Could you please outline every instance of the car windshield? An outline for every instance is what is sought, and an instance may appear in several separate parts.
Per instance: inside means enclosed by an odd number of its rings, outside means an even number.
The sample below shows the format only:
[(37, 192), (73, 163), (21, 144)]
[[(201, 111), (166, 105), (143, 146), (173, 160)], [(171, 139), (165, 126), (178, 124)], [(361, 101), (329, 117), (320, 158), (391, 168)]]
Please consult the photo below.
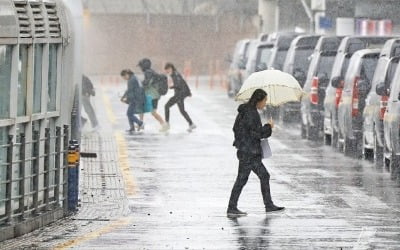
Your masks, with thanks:
[(373, 55), (371, 56), (370, 56), (363, 58), (361, 67), (360, 72), (360, 78), (369, 82), (372, 82), (372, 79), (377, 65), (378, 59), (378, 57)]
[(297, 69), (298, 69), (301, 71), (306, 73), (308, 70), (308, 69), (310, 62), (310, 57), (313, 52), (313, 49), (311, 48), (307, 48), (309, 49), (297, 49), (295, 53), (296, 53), (293, 64), (293, 71)]
[(335, 59), (335, 55), (330, 55), (328, 56), (321, 56), (320, 60), (316, 74), (318, 75), (322, 74), (326, 76), (328, 80), (331, 76), (331, 70)]
[(272, 47), (262, 47), (259, 49), (259, 53), (257, 63), (259, 64), (263, 64), (261, 63), (267, 64), (269, 61), (271, 57), (272, 53)]
[(274, 59), (271, 66), (274, 69), (278, 70), (282, 70), (283, 65), (286, 57), (287, 51), (288, 50), (278, 50)]

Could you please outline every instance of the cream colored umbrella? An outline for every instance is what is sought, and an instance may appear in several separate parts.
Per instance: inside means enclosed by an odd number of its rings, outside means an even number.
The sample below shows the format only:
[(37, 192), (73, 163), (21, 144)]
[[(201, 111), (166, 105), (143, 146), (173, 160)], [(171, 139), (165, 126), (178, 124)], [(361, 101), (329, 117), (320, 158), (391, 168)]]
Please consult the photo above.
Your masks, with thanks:
[(250, 75), (245, 81), (237, 95), (236, 98), (237, 101), (248, 101), (253, 93), (257, 89), (262, 89), (267, 92), (268, 96), (267, 104), (274, 106), (279, 106), (285, 103), (290, 102), (300, 101), (304, 93), (300, 85), (296, 79), (291, 75), (287, 73), (277, 70), (263, 70), (265, 71), (256, 72)]

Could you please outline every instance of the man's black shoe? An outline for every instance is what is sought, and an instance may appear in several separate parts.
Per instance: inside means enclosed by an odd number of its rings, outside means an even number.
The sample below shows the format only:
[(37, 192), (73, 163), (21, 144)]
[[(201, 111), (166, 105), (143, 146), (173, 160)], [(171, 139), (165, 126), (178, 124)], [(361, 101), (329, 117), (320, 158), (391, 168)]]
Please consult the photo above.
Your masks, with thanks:
[(228, 208), (227, 213), (228, 216), (245, 216), (248, 214), (245, 212), (243, 212), (236, 208)]
[(272, 212), (277, 212), (282, 211), (286, 208), (285, 207), (281, 207), (273, 205), (271, 206), (266, 207), (266, 211), (267, 213)]

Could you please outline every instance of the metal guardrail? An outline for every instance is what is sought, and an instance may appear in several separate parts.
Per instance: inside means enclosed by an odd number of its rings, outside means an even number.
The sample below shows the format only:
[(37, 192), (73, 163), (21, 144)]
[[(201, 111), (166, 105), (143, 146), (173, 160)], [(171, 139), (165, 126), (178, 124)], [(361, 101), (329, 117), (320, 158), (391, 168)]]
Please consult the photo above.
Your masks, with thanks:
[[(33, 131), (32, 137), (32, 141), (26, 141), (25, 134), (19, 134), (15, 141), (12, 135), (8, 136), (8, 143), (5, 145), (0, 145), (0, 150), (6, 150), (6, 160), (0, 163), (0, 172), (6, 176), (0, 182), (0, 190), (5, 190), (5, 195), (2, 194), (0, 198), (0, 225), (9, 224), (20, 221), (33, 216), (62, 207), (66, 213), (68, 209), (68, 164), (69, 128), (66, 124), (63, 128), (57, 126), (52, 136), (49, 128), (45, 128), (44, 138), (39, 138), (39, 131)], [(26, 170), (30, 168), (30, 175)]]

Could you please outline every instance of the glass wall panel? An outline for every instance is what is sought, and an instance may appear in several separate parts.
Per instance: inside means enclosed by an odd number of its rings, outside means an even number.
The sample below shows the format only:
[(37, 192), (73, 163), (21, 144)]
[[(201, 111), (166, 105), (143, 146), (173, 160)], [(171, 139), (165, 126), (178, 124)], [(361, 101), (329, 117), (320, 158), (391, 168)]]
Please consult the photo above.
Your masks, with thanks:
[(8, 45), (0, 45), (0, 118), (9, 118), (10, 116), (10, 96), (11, 76), (12, 51), (12, 47)]
[(49, 49), (49, 61), (48, 82), (48, 110), (51, 111), (55, 111), (56, 109), (56, 104), (57, 84), (57, 44), (50, 44)]
[(19, 57), (18, 68), (18, 106), (17, 115), (20, 116), (25, 116), (26, 114), (27, 91), (27, 83), (28, 61), (28, 46), (24, 45), (20, 45)]
[(43, 48), (43, 44), (37, 44), (35, 45), (34, 58), (34, 76), (33, 97), (33, 113), (40, 113), (41, 111), (41, 104), (42, 84), (42, 76)]

